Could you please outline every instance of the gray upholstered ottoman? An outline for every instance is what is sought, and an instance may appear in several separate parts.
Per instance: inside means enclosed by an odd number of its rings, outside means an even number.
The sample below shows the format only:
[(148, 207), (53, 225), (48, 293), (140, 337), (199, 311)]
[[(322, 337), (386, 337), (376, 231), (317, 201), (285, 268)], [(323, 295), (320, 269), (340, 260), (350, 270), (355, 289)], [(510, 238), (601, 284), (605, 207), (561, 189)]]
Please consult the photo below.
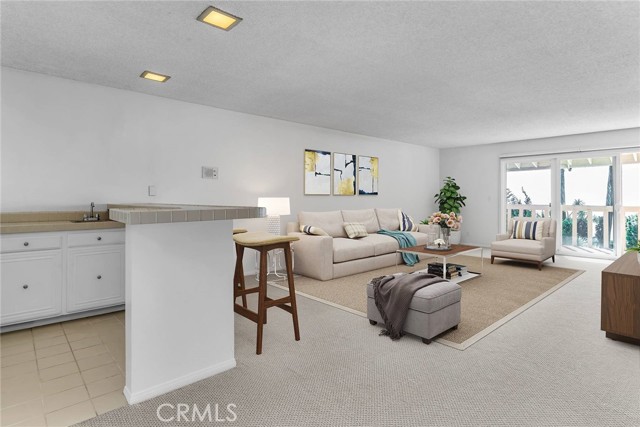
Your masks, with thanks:
[[(404, 332), (419, 336), (425, 344), (429, 344), (434, 337), (450, 329), (456, 329), (461, 319), (461, 288), (458, 284), (448, 281), (444, 281), (422, 288), (414, 294), (404, 326)], [(370, 282), (367, 286), (367, 315), (370, 322), (373, 326), (379, 322), (384, 326), (384, 322), (375, 304), (373, 286)]]

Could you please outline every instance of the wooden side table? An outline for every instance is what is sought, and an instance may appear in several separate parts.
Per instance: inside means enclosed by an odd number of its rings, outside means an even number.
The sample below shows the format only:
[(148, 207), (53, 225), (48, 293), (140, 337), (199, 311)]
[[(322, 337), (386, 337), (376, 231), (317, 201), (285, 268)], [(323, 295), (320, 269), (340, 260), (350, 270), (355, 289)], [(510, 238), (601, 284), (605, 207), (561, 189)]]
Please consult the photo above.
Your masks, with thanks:
[(640, 266), (635, 252), (628, 252), (602, 271), (601, 324), (601, 330), (605, 330), (607, 338), (640, 345)]

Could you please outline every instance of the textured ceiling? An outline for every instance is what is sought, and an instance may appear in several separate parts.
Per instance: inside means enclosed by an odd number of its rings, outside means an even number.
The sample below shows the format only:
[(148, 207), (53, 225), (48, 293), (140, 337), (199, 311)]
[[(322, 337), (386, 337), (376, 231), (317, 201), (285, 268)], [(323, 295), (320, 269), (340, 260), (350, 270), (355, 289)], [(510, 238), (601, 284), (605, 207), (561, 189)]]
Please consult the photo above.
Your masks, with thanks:
[[(45, 2), (1, 1), (2, 65), (56, 76), (232, 110), (378, 137), (435, 147), (461, 146), (626, 128), (640, 126), (640, 2), (626, 2), (155, 2), (81, 1)], [(223, 32), (194, 20), (210, 3), (245, 19), (233, 31)], [(146, 69), (173, 76), (165, 85), (138, 78)]]

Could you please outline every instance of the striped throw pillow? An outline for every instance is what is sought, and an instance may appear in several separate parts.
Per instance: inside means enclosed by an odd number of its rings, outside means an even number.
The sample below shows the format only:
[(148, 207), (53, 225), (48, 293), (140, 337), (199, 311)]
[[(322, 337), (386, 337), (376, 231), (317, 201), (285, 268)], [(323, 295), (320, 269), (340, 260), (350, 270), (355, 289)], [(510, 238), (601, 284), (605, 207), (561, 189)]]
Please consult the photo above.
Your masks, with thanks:
[(307, 225), (300, 225), (300, 231), (308, 235), (327, 236), (328, 234), (323, 230), (321, 228)]
[(543, 221), (531, 221), (515, 220), (513, 223), (513, 232), (511, 236), (512, 239), (519, 239), (540, 240), (542, 239)]
[(343, 225), (346, 233), (350, 239), (359, 238), (364, 237), (368, 235), (365, 225), (360, 223), (349, 223), (345, 222)]
[(418, 227), (418, 225), (414, 222), (413, 218), (401, 211), (399, 211), (399, 220), (400, 226), (399, 230), (402, 231), (417, 231)]

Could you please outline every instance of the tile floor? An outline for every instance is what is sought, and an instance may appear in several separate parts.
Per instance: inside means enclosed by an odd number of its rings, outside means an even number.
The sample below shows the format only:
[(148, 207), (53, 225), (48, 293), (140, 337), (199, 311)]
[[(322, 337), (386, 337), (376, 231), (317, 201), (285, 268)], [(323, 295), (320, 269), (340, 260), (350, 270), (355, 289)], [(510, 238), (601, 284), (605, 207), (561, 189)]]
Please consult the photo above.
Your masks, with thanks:
[(124, 311), (8, 333), (0, 335), (1, 375), (0, 426), (68, 426), (128, 404), (123, 394), (125, 365), (125, 344)]

